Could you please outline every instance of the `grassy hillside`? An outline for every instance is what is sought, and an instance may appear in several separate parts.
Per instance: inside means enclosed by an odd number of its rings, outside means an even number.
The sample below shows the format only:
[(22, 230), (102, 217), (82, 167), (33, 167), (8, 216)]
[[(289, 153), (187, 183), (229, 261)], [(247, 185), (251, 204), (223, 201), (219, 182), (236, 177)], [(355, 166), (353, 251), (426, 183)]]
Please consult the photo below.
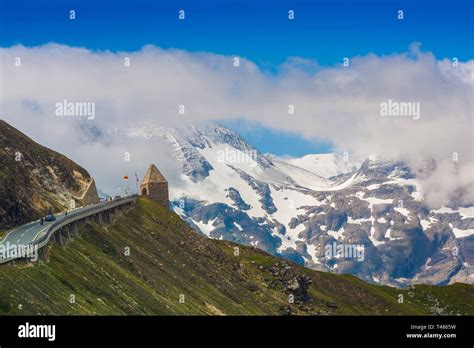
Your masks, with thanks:
[[(443, 287), (419, 286), (404, 290), (368, 284), (354, 277), (337, 275), (309, 270), (274, 257), (254, 248), (239, 246), (230, 242), (212, 240), (202, 237), (192, 230), (177, 216), (151, 201), (144, 198), (138, 200), (136, 208), (119, 217), (110, 225), (102, 226), (91, 223), (82, 225), (80, 236), (63, 247), (50, 246), (48, 261), (41, 264), (0, 265), (0, 314), (162, 314), (225, 315), (306, 314), (324, 315), (357, 314), (397, 315), (406, 314), (474, 314), (474, 286), (458, 284)], [(288, 303), (289, 295), (294, 295), (294, 303)], [(404, 303), (398, 303), (399, 295), (403, 295)], [(71, 303), (71, 295), (75, 295), (75, 303)], [(125, 255), (128, 247), (130, 256)], [(236, 247), (240, 254), (235, 255)]]

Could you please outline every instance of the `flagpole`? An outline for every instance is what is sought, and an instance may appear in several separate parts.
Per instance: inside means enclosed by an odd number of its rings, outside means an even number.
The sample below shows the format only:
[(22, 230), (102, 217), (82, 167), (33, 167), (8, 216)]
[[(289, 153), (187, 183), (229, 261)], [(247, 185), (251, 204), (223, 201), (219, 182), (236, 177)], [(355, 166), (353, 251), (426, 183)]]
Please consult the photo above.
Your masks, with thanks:
[(138, 196), (139, 193), (138, 184), (139, 180), (136, 172), (135, 171), (136, 183), (136, 192)]
[(127, 185), (126, 186), (124, 185), (125, 196), (127, 196), (129, 191), (130, 191), (129, 181), (129, 177), (128, 175), (124, 175), (123, 178), (123, 179), (127, 181)]

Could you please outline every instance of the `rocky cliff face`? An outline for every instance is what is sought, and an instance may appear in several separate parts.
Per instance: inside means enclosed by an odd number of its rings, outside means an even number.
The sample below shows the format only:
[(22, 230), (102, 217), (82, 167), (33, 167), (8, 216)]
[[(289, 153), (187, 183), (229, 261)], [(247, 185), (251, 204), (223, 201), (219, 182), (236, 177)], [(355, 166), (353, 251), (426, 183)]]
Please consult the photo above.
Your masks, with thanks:
[(56, 212), (71, 208), (71, 201), (75, 205), (85, 205), (98, 202), (98, 197), (94, 181), (87, 171), (66, 157), (54, 151), (40, 145), (4, 121), (0, 120), (0, 229), (8, 229), (35, 219), (39, 218), (50, 210)]

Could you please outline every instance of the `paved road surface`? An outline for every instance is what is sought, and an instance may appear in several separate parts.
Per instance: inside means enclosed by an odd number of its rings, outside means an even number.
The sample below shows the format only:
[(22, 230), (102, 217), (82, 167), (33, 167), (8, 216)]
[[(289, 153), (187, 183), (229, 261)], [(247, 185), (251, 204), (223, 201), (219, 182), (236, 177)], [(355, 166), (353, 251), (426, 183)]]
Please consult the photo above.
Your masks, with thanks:
[[(50, 236), (46, 236), (46, 234), (54, 233), (54, 231), (71, 222), (115, 207), (126, 204), (135, 199), (137, 195), (128, 195), (130, 196), (120, 197), (111, 201), (105, 202), (100, 202), (96, 204), (78, 208), (68, 212), (67, 218), (64, 213), (56, 214), (56, 220), (45, 222), (41, 225), (39, 220), (34, 221), (18, 227), (8, 232), (0, 243), (0, 263), (4, 263), (18, 258), (25, 257), (24, 252), (28, 253), (33, 250), (43, 246)], [(49, 227), (56, 222), (59, 222), (52, 230), (48, 231)], [(45, 236), (47, 238), (41, 238)]]
[[(0, 258), (1, 258), (5, 250), (10, 249), (13, 247), (20, 248), (25, 245), (31, 244), (45, 233), (50, 225), (56, 221), (45, 221), (42, 226), (39, 219), (16, 228), (8, 232), (0, 243)], [(85, 207), (81, 207), (68, 212), (68, 213), (81, 211), (92, 206), (87, 206)], [(64, 213), (59, 214), (55, 214), (57, 221), (59, 221), (65, 217)]]

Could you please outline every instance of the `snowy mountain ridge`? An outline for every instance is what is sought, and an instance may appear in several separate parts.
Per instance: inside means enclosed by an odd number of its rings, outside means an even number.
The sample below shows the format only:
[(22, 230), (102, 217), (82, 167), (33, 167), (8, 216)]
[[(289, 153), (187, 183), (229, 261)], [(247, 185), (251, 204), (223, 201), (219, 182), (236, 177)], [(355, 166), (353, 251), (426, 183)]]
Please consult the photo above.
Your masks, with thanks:
[[(386, 162), (379, 158), (371, 158), (361, 163), (349, 162), (346, 155), (330, 154), (309, 155), (299, 158), (282, 158), (260, 152), (231, 130), (215, 124), (207, 124), (202, 126), (191, 126), (181, 129), (168, 129), (151, 125), (133, 128), (125, 131), (126, 136), (160, 137), (172, 147), (174, 157), (182, 168), (182, 185), (169, 188), (175, 211), (201, 232), (211, 238), (224, 239), (255, 246), (273, 254), (292, 260), (311, 268), (340, 273), (351, 273), (372, 282), (399, 285), (404, 285), (418, 282), (440, 284), (456, 281), (473, 282), (474, 246), (474, 207), (462, 207), (452, 209), (430, 210), (423, 204), (421, 186), (409, 168), (403, 162)], [(341, 253), (333, 254), (339, 244)]]

